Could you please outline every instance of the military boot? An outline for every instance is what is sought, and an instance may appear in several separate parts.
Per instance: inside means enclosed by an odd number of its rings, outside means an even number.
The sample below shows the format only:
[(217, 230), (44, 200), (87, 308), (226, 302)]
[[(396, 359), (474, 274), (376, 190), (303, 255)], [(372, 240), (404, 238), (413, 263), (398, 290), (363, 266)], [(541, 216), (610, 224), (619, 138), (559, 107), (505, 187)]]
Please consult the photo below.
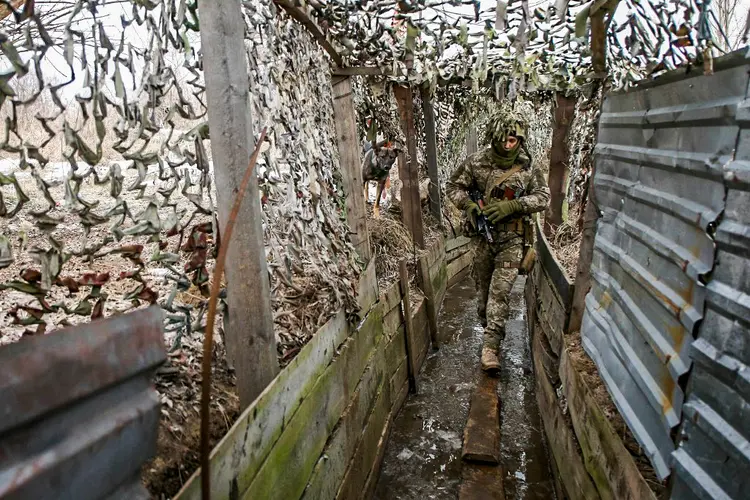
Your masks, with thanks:
[(489, 347), (483, 347), (481, 357), (481, 362), (482, 370), (493, 376), (499, 375), (500, 370), (501, 366), (497, 355), (497, 351)]

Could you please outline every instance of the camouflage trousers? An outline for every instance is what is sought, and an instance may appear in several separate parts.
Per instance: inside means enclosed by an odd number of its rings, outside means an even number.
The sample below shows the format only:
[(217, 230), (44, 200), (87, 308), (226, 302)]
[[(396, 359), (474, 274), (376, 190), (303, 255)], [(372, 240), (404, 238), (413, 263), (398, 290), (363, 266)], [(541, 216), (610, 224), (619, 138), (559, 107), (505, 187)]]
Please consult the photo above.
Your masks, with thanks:
[(491, 244), (483, 239), (476, 251), (473, 269), (473, 274), (478, 292), (477, 303), (477, 312), (484, 328), (483, 347), (488, 347), (496, 351), (505, 335), (505, 325), (509, 315), (509, 306), (510, 292), (518, 273), (518, 266), (522, 259), (523, 247), (521, 238), (514, 238), (509, 241)]

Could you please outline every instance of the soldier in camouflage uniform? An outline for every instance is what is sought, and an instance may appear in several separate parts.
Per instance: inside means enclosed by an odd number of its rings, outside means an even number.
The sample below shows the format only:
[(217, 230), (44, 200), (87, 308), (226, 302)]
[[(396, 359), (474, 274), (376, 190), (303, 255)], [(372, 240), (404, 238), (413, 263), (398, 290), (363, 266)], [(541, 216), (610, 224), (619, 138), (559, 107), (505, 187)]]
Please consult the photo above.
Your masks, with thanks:
[[(500, 368), (497, 352), (505, 333), (505, 326), (509, 313), (509, 295), (523, 257), (524, 245), (523, 235), (530, 222), (529, 215), (544, 210), (548, 205), (550, 194), (543, 172), (537, 167), (533, 167), (523, 143), (526, 139), (527, 129), (525, 122), (514, 116), (498, 113), (491, 118), (485, 138), (487, 148), (468, 157), (460, 166), (447, 184), (447, 196), (460, 209), (464, 211), (475, 228), (477, 215), (484, 214), (492, 225), (492, 243), (481, 237), (474, 261), (473, 273), (479, 294), (477, 307), (479, 316), (485, 329), (481, 361), (483, 370), (496, 375)], [(471, 200), (469, 192), (475, 188), (482, 194), (484, 203), (483, 208)]]

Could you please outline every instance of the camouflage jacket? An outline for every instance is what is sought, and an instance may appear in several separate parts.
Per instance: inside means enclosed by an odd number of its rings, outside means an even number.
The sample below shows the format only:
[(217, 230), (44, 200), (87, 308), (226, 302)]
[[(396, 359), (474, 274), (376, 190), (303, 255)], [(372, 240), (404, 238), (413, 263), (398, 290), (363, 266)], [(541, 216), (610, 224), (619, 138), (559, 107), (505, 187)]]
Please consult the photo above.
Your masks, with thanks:
[(516, 172), (498, 186), (495, 182), (503, 176), (506, 170), (495, 166), (494, 158), (495, 154), (489, 147), (468, 157), (459, 167), (452, 176), (446, 187), (447, 196), (455, 206), (462, 210), (470, 199), (469, 191), (475, 183), (483, 194), (484, 199), (487, 203), (491, 198), (502, 199), (504, 194), (508, 189), (513, 192), (514, 198), (519, 200), (522, 206), (522, 215), (527, 215), (544, 210), (548, 205), (550, 198), (550, 192), (543, 172), (537, 167), (528, 168), (529, 160), (523, 153), (518, 157), (516, 164), (523, 167), (520, 171)]

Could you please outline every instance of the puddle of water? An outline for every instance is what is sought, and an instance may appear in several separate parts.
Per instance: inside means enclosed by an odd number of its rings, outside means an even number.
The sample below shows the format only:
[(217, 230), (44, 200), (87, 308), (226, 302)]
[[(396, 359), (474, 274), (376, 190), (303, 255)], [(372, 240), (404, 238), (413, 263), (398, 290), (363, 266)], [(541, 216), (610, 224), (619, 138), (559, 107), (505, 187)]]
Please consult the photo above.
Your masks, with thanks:
[(535, 387), (530, 348), (530, 340), (526, 331), (526, 312), (523, 297), (523, 288), (526, 278), (520, 277), (514, 285), (511, 298), (511, 317), (506, 326), (506, 335), (500, 352), (502, 369), (498, 390), (501, 401), (501, 457), (505, 472), (504, 484), (506, 499), (549, 499), (556, 497), (545, 446), (542, 426), (535, 395)]
[[(456, 499), (460, 485), (462, 437), (476, 376), (483, 331), (476, 314), (474, 285), (470, 278), (449, 289), (439, 318), (441, 347), (438, 352), (430, 353), (419, 376), (419, 394), (410, 396), (395, 421), (384, 459), (375, 499)], [(499, 387), (503, 437), (501, 449), (505, 473), (504, 484), (507, 499), (553, 499), (554, 492), (541, 433), (541, 425), (534, 395), (534, 383), (528, 341), (522, 327), (525, 314), (521, 293), (511, 306), (513, 311), (502, 353), (503, 372)]]
[(394, 423), (374, 498), (385, 500), (400, 499), (457, 499), (461, 473), (461, 454), (463, 430), (468, 413), (470, 397), (474, 386), (475, 368), (481, 346), (482, 331), (476, 316), (472, 280), (466, 280), (449, 289), (439, 319), (441, 348), (436, 352), (430, 353), (419, 376), (419, 394), (410, 396)]

